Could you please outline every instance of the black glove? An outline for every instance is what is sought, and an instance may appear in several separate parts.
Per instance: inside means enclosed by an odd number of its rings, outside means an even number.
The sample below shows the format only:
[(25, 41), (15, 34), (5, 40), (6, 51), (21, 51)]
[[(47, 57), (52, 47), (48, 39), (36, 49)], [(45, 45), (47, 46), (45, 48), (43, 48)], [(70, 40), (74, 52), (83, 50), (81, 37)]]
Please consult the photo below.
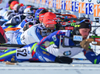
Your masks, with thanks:
[(61, 63), (65, 63), (69, 64), (72, 63), (73, 60), (72, 59), (68, 57), (63, 56), (61, 57), (56, 57), (55, 62)]

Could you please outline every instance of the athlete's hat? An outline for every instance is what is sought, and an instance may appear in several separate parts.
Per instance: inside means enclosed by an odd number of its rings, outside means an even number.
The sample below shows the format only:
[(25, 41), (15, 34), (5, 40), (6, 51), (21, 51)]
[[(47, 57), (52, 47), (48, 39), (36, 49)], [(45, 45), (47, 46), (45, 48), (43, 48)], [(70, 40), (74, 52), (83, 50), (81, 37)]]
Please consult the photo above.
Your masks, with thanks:
[(77, 29), (83, 28), (87, 28), (91, 29), (91, 23), (89, 22), (81, 22), (83, 23), (76, 24), (74, 27)]
[(44, 16), (43, 23), (46, 24), (57, 24), (56, 20), (57, 20), (56, 16), (57, 15), (51, 12), (48, 12), (44, 14)]
[(86, 21), (82, 22), (78, 24), (77, 23), (74, 27), (74, 30), (72, 32), (73, 35), (80, 35), (79, 29), (84, 28), (89, 28), (91, 31), (91, 23), (89, 22), (84, 22)]
[(17, 4), (19, 4), (19, 2), (17, 1), (12, 1), (10, 5), (10, 8), (13, 9), (13, 6)]

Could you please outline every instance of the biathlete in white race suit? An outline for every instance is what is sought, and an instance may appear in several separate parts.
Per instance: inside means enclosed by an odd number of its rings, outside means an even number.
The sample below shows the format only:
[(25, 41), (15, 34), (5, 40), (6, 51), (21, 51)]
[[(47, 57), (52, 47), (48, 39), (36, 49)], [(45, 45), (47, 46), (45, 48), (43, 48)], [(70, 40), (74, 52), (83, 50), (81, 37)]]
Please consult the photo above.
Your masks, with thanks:
[[(86, 47), (83, 46), (84, 42), (85, 38), (86, 39), (89, 34), (89, 33), (91, 30), (91, 24), (89, 22), (87, 23), (88, 22), (84, 23), (86, 22), (82, 22), (80, 23), (75, 25), (75, 27), (73, 31), (71, 33), (71, 30), (59, 30), (52, 33), (46, 37), (44, 37), (41, 41), (37, 43), (33, 43), (25, 46), (19, 49), (12, 49), (5, 51), (7, 52), (1, 53), (0, 58), (1, 61), (11, 61), (9, 62), (18, 61), (20, 62), (25, 61), (35, 61), (46, 62), (50, 61), (52, 62), (67, 63), (69, 64), (72, 63), (73, 59), (71, 59), (71, 57), (83, 51), (87, 59), (88, 59), (93, 63), (98, 64), (100, 62), (99, 57), (95, 55), (95, 53), (92, 52), (90, 48), (82, 49)], [(65, 49), (61, 48), (60, 50), (59, 47), (60, 37), (66, 36), (71, 37), (73, 37), (73, 35), (81, 35), (83, 37), (83, 41), (81, 43), (77, 41), (72, 41), (74, 40), (67, 38), (66, 40), (65, 38), (64, 45), (69, 46), (71, 46), (69, 47)], [(80, 43), (83, 48), (77, 47), (71, 48), (72, 45), (73, 46), (79, 45)], [(70, 55), (69, 53), (67, 56), (66, 58), (64, 54), (66, 51), (70, 51)], [(63, 41), (62, 43), (63, 37), (61, 40), (61, 47), (63, 43)], [(11, 60), (12, 57), (14, 57), (14, 60)], [(90, 55), (90, 53), (94, 54), (94, 55)], [(93, 61), (96, 60), (95, 62)], [(11, 54), (8, 54), (9, 53)]]

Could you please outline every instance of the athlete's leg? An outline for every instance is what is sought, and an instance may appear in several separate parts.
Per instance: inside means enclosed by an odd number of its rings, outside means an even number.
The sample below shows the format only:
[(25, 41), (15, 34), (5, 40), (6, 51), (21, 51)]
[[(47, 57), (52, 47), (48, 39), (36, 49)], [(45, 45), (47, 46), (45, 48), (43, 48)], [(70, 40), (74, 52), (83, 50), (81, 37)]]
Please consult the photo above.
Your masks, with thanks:
[[(36, 44), (38, 43), (35, 43), (32, 47), (32, 59), (31, 60), (35, 61), (39, 61), (43, 62), (52, 61), (54, 62), (56, 57), (53, 55), (47, 52), (46, 49), (45, 49), (40, 46)], [(47, 59), (48, 59), (48, 60), (47, 61)]]
[(57, 57), (53, 55), (48, 52), (47, 51), (46, 49), (40, 46), (36, 45), (34, 48), (34, 51), (31, 51), (34, 53), (33, 58), (34, 58), (42, 62), (49, 62), (47, 61), (52, 62), (64, 63), (68, 63), (68, 64), (72, 63), (72, 59), (68, 57)]
[(0, 56), (0, 61), (8, 61), (12, 62), (17, 61), (16, 56), (16, 49), (10, 49), (6, 51), (1, 53)]

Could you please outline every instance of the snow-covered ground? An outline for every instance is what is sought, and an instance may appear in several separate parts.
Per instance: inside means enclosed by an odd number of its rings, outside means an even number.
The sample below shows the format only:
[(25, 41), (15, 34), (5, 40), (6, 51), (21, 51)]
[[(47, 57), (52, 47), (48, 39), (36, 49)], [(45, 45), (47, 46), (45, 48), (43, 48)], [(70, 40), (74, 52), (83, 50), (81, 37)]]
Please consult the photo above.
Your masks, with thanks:
[[(100, 66), (99, 64), (95, 65), (96, 64), (92, 64), (87, 60), (74, 60), (74, 61), (73, 63), (69, 65), (69, 64), (54, 63), (36, 63), (38, 62), (31, 63), (27, 62), (21, 63), (19, 63), (15, 65), (7, 65), (4, 63), (0, 62), (0, 74), (100, 74)], [(77, 55), (73, 57), (75, 58), (85, 58), (83, 54), (84, 53), (80, 53)], [(93, 51), (97, 51), (95, 52), (100, 53), (100, 46), (96, 47), (91, 47), (95, 49), (95, 48), (97, 49)], [(4, 4), (0, 4), (0, 7), (6, 6)], [(97, 32), (98, 33), (100, 33), (99, 31), (100, 31), (100, 29), (98, 29)], [(7, 2), (9, 0), (3, 0)]]
[[(5, 63), (1, 62), (0, 65), (0, 74), (14, 74), (12, 73), (17, 74), (35, 74), (33, 73), (38, 74), (95, 74), (93, 73), (99, 74), (100, 72), (100, 65), (98, 64), (90, 64), (92, 63), (87, 60), (74, 60), (72, 64), (68, 64), (56, 63), (42, 63), (36, 62), (30, 63), (28, 62), (18, 63), (15, 65), (6, 65)], [(85, 58), (83, 55), (83, 53), (81, 53), (75, 56), (73, 57), (81, 58)]]
[(3, 74), (14, 74), (12, 73), (17, 74), (95, 74), (93, 73), (99, 74), (100, 72), (100, 65), (91, 64), (89, 61), (74, 61), (73, 64), (68, 65), (70, 64), (66, 64), (52, 63), (35, 63), (37, 62), (31, 63), (26, 62), (24, 63), (19, 63), (16, 65), (5, 65), (4, 63), (0, 63), (0, 73)]

